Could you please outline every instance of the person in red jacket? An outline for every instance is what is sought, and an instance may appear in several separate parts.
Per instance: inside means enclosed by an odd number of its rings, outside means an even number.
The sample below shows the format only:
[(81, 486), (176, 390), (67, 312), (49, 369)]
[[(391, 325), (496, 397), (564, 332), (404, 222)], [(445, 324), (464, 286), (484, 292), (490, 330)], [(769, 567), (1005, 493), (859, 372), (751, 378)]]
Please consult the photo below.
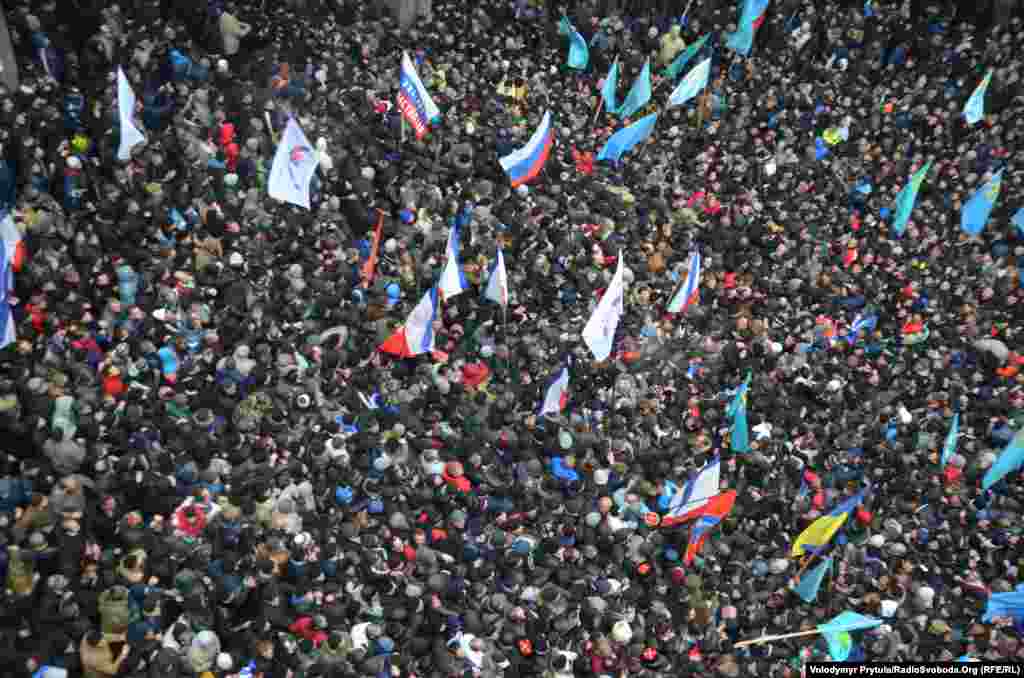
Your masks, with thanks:
[(314, 616), (304, 616), (300, 617), (288, 627), (289, 631), (313, 642), (314, 646), (318, 648), (329, 638), (325, 630), (327, 626), (327, 620), (321, 615)]

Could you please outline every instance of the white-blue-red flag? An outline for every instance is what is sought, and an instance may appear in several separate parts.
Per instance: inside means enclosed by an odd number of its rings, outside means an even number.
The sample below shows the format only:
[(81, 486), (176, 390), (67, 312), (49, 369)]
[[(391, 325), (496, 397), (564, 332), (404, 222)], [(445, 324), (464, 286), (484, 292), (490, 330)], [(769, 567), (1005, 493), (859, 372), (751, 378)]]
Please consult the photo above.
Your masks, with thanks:
[(422, 138), (428, 130), (430, 124), (440, 119), (440, 111), (422, 82), (411, 59), (407, 53), (403, 52), (400, 79), (400, 88), (398, 96), (398, 107), (403, 117), (412, 127), (418, 139)]
[(699, 287), (701, 271), (701, 255), (695, 251), (690, 254), (688, 265), (687, 277), (671, 299), (667, 309), (669, 313), (680, 313), (699, 302)]
[(559, 414), (564, 410), (567, 405), (569, 396), (569, 372), (568, 367), (563, 367), (547, 387), (544, 398), (539, 410), (539, 415), (544, 416), (548, 414)]
[(546, 112), (540, 124), (526, 145), (499, 159), (499, 163), (510, 178), (512, 187), (515, 188), (530, 181), (538, 175), (544, 166), (553, 146), (554, 140), (554, 130), (551, 120), (550, 112)]
[(491, 271), (484, 293), (484, 297), (499, 304), (504, 308), (508, 307), (510, 296), (510, 291), (507, 272), (505, 265), (502, 251), (500, 246), (497, 251), (497, 256), (496, 261)]
[(436, 287), (428, 291), (409, 315), (404, 325), (399, 328), (379, 347), (380, 351), (403, 358), (411, 357), (433, 351), (435, 338), (433, 324), (437, 317), (438, 301), (438, 292)]

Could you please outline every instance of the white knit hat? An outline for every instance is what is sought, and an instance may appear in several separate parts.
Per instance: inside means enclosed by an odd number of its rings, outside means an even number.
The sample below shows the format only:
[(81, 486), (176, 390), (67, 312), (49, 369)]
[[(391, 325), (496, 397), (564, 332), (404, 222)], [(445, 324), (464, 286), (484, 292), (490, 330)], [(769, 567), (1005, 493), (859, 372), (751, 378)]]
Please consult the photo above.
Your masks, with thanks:
[(222, 652), (217, 656), (216, 663), (218, 669), (225, 672), (230, 671), (233, 667), (233, 660), (230, 654)]

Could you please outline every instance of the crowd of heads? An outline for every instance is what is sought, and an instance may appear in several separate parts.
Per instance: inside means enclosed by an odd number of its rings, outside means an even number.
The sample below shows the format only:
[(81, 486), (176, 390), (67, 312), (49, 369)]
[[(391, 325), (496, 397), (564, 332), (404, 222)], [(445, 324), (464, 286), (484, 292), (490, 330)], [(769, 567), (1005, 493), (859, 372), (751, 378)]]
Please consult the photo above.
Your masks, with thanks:
[[(0, 353), (0, 573), (4, 573), (0, 657), (15, 675), (65, 670), (72, 676), (394, 676), (402, 678), (797, 676), (804, 661), (829, 656), (820, 636), (736, 648), (741, 639), (810, 629), (847, 609), (885, 621), (855, 638), (855, 657), (873, 661), (1019, 658), (1023, 649), (1011, 621), (981, 622), (987, 597), (1022, 583), (1021, 488), (1016, 472), (985, 491), (980, 480), (1024, 421), (1022, 334), (1024, 231), (1012, 218), (1024, 202), (1024, 173), (1013, 162), (1024, 136), (1020, 50), (1024, 29), (1011, 3), (772, 1), (747, 58), (724, 45), (740, 18), (737, 3), (697, 0), (666, 15), (658, 3), (411, 3), (421, 16), (402, 27), (378, 3), (314, 0), (274, 2), (56, 0), (7, 3), (18, 85), (0, 93), (0, 200), (23, 239), (12, 261), (10, 343)], [(649, 59), (655, 74), (703, 34), (713, 67), (708, 88), (686, 106), (664, 109), (671, 86), (656, 74), (649, 111), (662, 114), (650, 138), (616, 163), (593, 158), (622, 121), (600, 108), (600, 83), (617, 58), (624, 89)], [(657, 525), (675, 488), (716, 457), (737, 503), (691, 563), (683, 562), (691, 529)], [(440, 303), (433, 352), (404, 360), (378, 351), (439, 277), (454, 220), (463, 220), (460, 255), (469, 290)], [(306, 132), (319, 162), (309, 211), (269, 198), (266, 187), (278, 140), (289, 118)], [(866, 498), (829, 545), (834, 567), (811, 603), (791, 591), (812, 561), (790, 558), (791, 541), (814, 520), (863, 489)], [(622, 258), (626, 295), (611, 357), (597, 363), (579, 336)], [(422, 140), (402, 125), (396, 104), (402, 52), (410, 54), (443, 116)], [(514, 190), (497, 160), (525, 143), (549, 110), (556, 142), (539, 178)], [(118, 67), (138, 96), (137, 124), (147, 139), (119, 161)], [(985, 229), (973, 236), (960, 229), (962, 205), (1001, 169), (1003, 187)], [(749, 452), (732, 452), (729, 402), (748, 375)], [(681, 314), (665, 310), (695, 251), (702, 256), (699, 298)], [(896, 192), (931, 161), (905, 232), (892, 228)], [(480, 296), (500, 246), (512, 299), (506, 309)], [(567, 404), (559, 414), (537, 416), (547, 383), (565, 366), (570, 374)], [(587, 69), (568, 69), (563, 11), (591, 46)], [(983, 120), (967, 125), (963, 104), (990, 70)], [(954, 414), (960, 415), (957, 448), (942, 464), (942, 450)], [(378, 222), (382, 233), (373, 281), (363, 277)], [(844, 135), (820, 158), (818, 138), (840, 128)]]

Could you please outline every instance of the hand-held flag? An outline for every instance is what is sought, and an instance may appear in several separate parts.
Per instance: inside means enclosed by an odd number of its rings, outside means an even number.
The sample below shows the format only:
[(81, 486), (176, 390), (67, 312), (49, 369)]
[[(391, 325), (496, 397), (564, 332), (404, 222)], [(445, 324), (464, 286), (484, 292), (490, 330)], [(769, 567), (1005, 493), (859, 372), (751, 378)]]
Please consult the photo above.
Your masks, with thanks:
[(653, 113), (620, 130), (611, 136), (599, 153), (597, 161), (608, 160), (618, 161), (624, 154), (647, 138), (653, 129), (657, 120), (658, 114)]
[(145, 141), (147, 137), (134, 125), (134, 118), (137, 100), (128, 80), (120, 66), (117, 73), (118, 82), (118, 105), (120, 129), (120, 140), (117, 155), (117, 159), (125, 161), (130, 159), (131, 148)]
[(730, 445), (733, 452), (741, 453), (750, 452), (749, 431), (747, 417), (748, 392), (752, 374), (748, 374), (745, 381), (738, 389), (727, 411), (727, 415), (731, 417), (732, 421), (730, 440)]
[(430, 124), (440, 119), (440, 111), (422, 82), (411, 59), (407, 53), (403, 52), (400, 76), (400, 88), (398, 96), (398, 107), (403, 117), (412, 127), (418, 139), (422, 138), (426, 133)]
[(432, 288), (425, 295), (409, 315), (404, 325), (399, 328), (379, 347), (380, 351), (402, 358), (406, 358), (430, 352), (434, 349), (434, 335), (433, 324), (437, 317), (438, 293), (436, 288)]
[(670, 80), (677, 78), (689, 61), (700, 52), (708, 40), (709, 34), (705, 34), (681, 52), (670, 65), (666, 68), (665, 77)]
[(701, 270), (701, 255), (695, 251), (690, 254), (686, 279), (669, 302), (667, 309), (668, 313), (680, 313), (699, 302), (699, 290)]
[(504, 261), (503, 252), (500, 246), (497, 251), (496, 261), (490, 273), (484, 293), (484, 297), (499, 304), (504, 308), (508, 307), (510, 296), (510, 291), (507, 272)]
[(624, 119), (630, 117), (641, 109), (650, 101), (652, 93), (650, 70), (650, 62), (649, 58), (645, 63), (641, 73), (638, 75), (618, 112), (620, 119)]
[(569, 368), (564, 366), (550, 383), (545, 391), (545, 395), (538, 412), (539, 416), (544, 416), (550, 414), (558, 415), (564, 410), (568, 402), (569, 392)]
[(961, 213), (961, 227), (963, 231), (972, 236), (978, 236), (985, 227), (1001, 191), (1001, 187), (1003, 170), (999, 170), (986, 184), (979, 188), (963, 207)]
[(866, 488), (852, 497), (841, 503), (828, 513), (818, 518), (801, 533), (794, 542), (791, 551), (791, 557), (799, 557), (809, 553), (816, 553), (825, 547), (836, 533), (845, 523), (851, 513), (862, 503), (867, 490)]
[(720, 494), (720, 473), (721, 467), (720, 460), (716, 457), (702, 468), (698, 473), (673, 495), (669, 502), (667, 515), (661, 521), (662, 527), (672, 527), (686, 522), (701, 515), (706, 509), (712, 498)]
[(460, 256), (460, 225), (458, 221), (451, 226), (446, 247), (446, 262), (438, 283), (438, 288), (444, 300), (448, 300), (467, 290), (469, 286), (462, 268)]
[(13, 252), (6, 242), (0, 240), (0, 350), (16, 341), (15, 323), (8, 298), (14, 284), (13, 277), (13, 270), (11, 256)]
[(669, 101), (670, 106), (680, 106), (699, 94), (707, 85), (709, 79), (711, 59), (707, 58), (695, 66), (680, 83), (670, 96)]
[(982, 485), (983, 489), (988, 490), (1005, 476), (1020, 469), (1024, 463), (1024, 427), (1015, 435), (996, 461), (988, 470), (983, 478)]
[(618, 112), (619, 108), (616, 102), (616, 97), (619, 69), (619, 61), (617, 58), (611, 66), (602, 86), (601, 92), (604, 108), (607, 112), (614, 114)]
[(688, 566), (692, 564), (694, 559), (699, 553), (704, 543), (713, 530), (718, 527), (731, 511), (735, 503), (736, 495), (736, 490), (730, 490), (714, 496), (692, 526), (684, 559), (684, 563)]
[(798, 583), (793, 587), (793, 591), (806, 603), (810, 603), (815, 600), (822, 582), (832, 565), (833, 558), (830, 556), (809, 571), (803, 574)]
[(984, 118), (985, 112), (985, 95), (993, 74), (993, 70), (989, 70), (975, 89), (965, 105), (963, 113), (968, 125), (972, 125)]
[(824, 624), (818, 626), (817, 630), (824, 636), (828, 644), (830, 656), (834, 662), (844, 662), (849, 656), (854, 646), (850, 632), (875, 628), (882, 625), (882, 620), (858, 614), (847, 610)]
[(940, 463), (940, 468), (944, 469), (952, 455), (956, 453), (957, 447), (957, 441), (959, 434), (959, 419), (960, 415), (958, 411), (954, 416), (949, 431), (945, 439), (942, 451)]
[(499, 159), (500, 164), (511, 180), (512, 187), (515, 188), (535, 178), (543, 168), (553, 146), (554, 142), (554, 129), (551, 119), (550, 110), (544, 114), (540, 124), (526, 145)]
[(755, 32), (764, 21), (769, 0), (744, 0), (743, 8), (736, 32), (727, 34), (725, 41), (727, 46), (744, 56), (748, 56), (752, 47)]
[(316, 153), (295, 119), (290, 117), (278, 145), (268, 178), (268, 193), (272, 198), (302, 207), (310, 209), (309, 187), (318, 165)]
[(929, 161), (914, 174), (897, 196), (895, 204), (895, 214), (893, 224), (893, 230), (898, 235), (902, 235), (911, 216), (919, 190), (931, 167), (933, 161)]
[(12, 213), (5, 209), (0, 218), (0, 239), (6, 247), (7, 257), (10, 262), (12, 271), (20, 273), (27, 257), (27, 248), (21, 230), (14, 220)]
[(596, 361), (605, 361), (611, 353), (614, 341), (614, 336), (624, 310), (624, 286), (623, 259), (621, 251), (618, 258), (616, 271), (608, 287), (601, 298), (582, 332), (582, 338), (594, 356)]
[(1015, 591), (991, 594), (988, 599), (985, 612), (982, 619), (983, 623), (991, 623), (994, 619), (1006, 617), (1012, 618), (1016, 623), (1024, 619), (1024, 585), (1018, 585)]
[(577, 31), (575, 27), (570, 24), (568, 26), (568, 33), (570, 40), (570, 46), (567, 61), (567, 66), (572, 69), (577, 70), (585, 70), (589, 63), (589, 48), (586, 41), (581, 34)]

